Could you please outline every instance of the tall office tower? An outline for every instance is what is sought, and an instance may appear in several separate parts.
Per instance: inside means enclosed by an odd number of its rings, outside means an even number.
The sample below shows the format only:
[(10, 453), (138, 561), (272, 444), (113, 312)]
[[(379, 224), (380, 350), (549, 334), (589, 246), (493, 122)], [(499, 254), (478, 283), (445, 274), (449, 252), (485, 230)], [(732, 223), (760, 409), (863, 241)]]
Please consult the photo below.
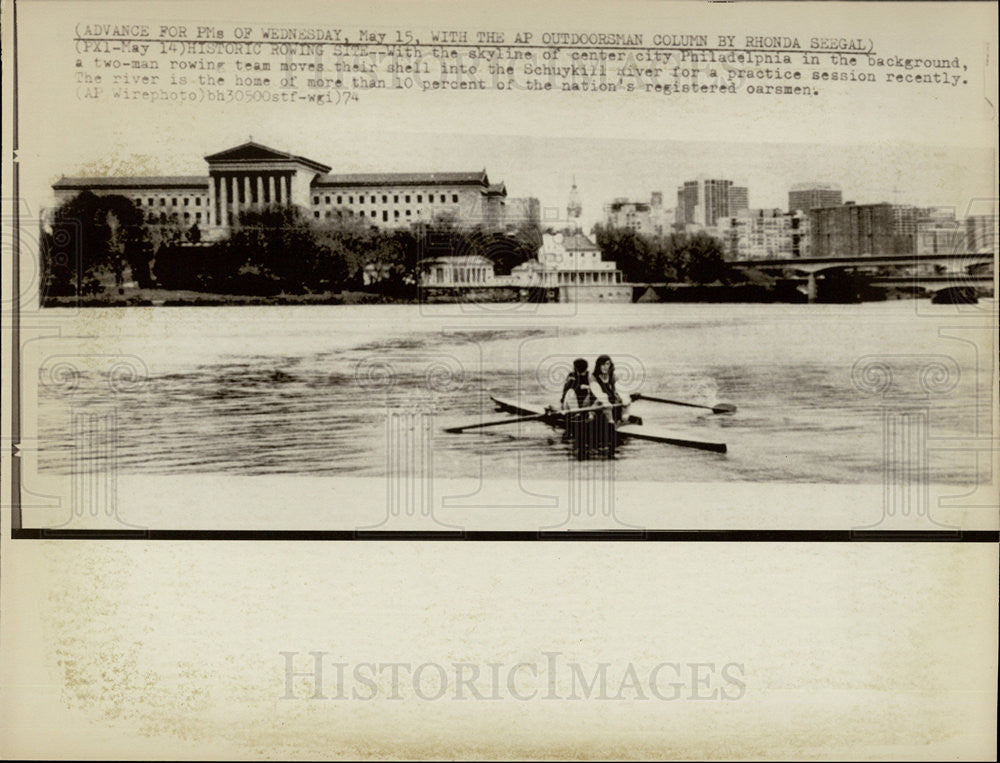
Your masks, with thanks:
[(677, 203), (676, 222), (682, 226), (692, 224), (707, 227), (715, 227), (717, 219), (730, 217), (740, 210), (748, 208), (748, 188), (734, 186), (732, 180), (700, 177), (696, 180), (686, 181), (677, 190)]
[(837, 207), (843, 204), (842, 192), (839, 186), (835, 184), (810, 182), (793, 185), (788, 194), (788, 208), (789, 212), (802, 211), (807, 212), (811, 209), (821, 207)]
[(749, 209), (749, 193), (747, 187), (737, 186), (731, 186), (729, 190), (729, 207), (728, 214), (731, 216), (738, 215), (741, 211)]
[(814, 208), (808, 214), (811, 223), (812, 257), (844, 257), (912, 254), (916, 252), (916, 237), (915, 208), (911, 206), (884, 203), (858, 205), (851, 202), (836, 207)]

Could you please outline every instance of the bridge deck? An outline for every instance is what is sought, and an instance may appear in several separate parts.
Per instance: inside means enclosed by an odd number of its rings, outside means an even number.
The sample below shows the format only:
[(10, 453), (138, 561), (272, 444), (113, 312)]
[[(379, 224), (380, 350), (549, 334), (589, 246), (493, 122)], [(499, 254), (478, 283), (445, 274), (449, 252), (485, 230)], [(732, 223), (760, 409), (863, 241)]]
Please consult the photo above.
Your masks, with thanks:
[(993, 261), (996, 256), (992, 253), (968, 253), (937, 254), (879, 255), (860, 255), (845, 257), (819, 258), (802, 258), (728, 261), (727, 264), (736, 267), (782, 267), (820, 265), (830, 266), (843, 265), (900, 265), (925, 263), (964, 261), (970, 264)]

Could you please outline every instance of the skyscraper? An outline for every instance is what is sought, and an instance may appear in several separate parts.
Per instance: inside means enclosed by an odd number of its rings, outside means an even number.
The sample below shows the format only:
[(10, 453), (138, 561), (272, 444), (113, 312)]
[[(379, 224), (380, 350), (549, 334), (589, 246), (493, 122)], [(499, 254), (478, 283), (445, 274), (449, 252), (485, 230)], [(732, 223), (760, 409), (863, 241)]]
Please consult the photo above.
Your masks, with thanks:
[(793, 185), (788, 194), (788, 208), (789, 212), (802, 211), (807, 212), (811, 209), (821, 207), (837, 207), (843, 204), (842, 192), (838, 184), (810, 182)]
[(729, 207), (728, 214), (732, 216), (740, 213), (741, 211), (749, 209), (749, 193), (747, 187), (731, 186), (729, 189)]
[(677, 189), (677, 203), (676, 222), (681, 225), (698, 225), (706, 227), (714, 227), (718, 218), (727, 218), (749, 207), (749, 196), (747, 187), (734, 186), (732, 180), (702, 177), (695, 180), (687, 181)]
[(814, 208), (809, 212), (811, 227), (813, 257), (843, 257), (911, 254), (916, 252), (916, 228), (914, 207), (883, 203), (858, 205), (851, 203), (834, 207)]
[(966, 231), (965, 246), (965, 251), (977, 253), (982, 252), (997, 252), (997, 218), (993, 215), (975, 215), (967, 217), (964, 221)]

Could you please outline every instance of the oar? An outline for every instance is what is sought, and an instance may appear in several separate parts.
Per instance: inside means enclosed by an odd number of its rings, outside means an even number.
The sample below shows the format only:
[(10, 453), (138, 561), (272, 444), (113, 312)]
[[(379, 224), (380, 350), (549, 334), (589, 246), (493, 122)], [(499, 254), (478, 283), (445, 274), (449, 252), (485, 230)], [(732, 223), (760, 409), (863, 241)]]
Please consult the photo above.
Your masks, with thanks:
[(481, 428), (537, 420), (545, 418), (551, 415), (551, 411), (541, 414), (537, 414), (478, 423), (469, 425), (447, 428), (444, 431), (448, 433), (460, 433), (468, 429)]
[(444, 431), (448, 433), (460, 433), (469, 429), (481, 428), (543, 419), (556, 415), (572, 414), (602, 410), (608, 407), (621, 407), (620, 403), (613, 406), (596, 406), (585, 408), (573, 409), (569, 409), (565, 411), (548, 410), (543, 413), (491, 421), (455, 427), (447, 428)]
[(661, 398), (642, 393), (636, 393), (632, 395), (632, 399), (641, 399), (656, 402), (675, 405), (707, 409), (716, 414), (729, 414), (734, 413), (737, 409), (735, 405), (725, 403), (721, 403), (715, 406), (710, 406)]

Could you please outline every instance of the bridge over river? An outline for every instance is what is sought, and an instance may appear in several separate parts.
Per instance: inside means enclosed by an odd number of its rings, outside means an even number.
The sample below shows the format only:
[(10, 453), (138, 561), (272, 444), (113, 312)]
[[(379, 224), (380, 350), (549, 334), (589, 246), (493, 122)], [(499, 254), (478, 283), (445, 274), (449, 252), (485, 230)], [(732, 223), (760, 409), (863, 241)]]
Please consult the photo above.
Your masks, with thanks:
[(809, 301), (815, 301), (817, 290), (817, 276), (827, 270), (911, 269), (911, 273), (890, 275), (883, 273), (876, 274), (871, 283), (877, 286), (909, 286), (935, 292), (945, 289), (992, 288), (994, 281), (992, 267), (995, 257), (994, 253), (950, 253), (946, 254), (855, 256), (827, 258), (809, 258), (742, 260), (728, 262), (730, 266), (739, 269), (755, 269), (763, 272), (778, 271), (784, 274), (790, 271), (803, 274)]

